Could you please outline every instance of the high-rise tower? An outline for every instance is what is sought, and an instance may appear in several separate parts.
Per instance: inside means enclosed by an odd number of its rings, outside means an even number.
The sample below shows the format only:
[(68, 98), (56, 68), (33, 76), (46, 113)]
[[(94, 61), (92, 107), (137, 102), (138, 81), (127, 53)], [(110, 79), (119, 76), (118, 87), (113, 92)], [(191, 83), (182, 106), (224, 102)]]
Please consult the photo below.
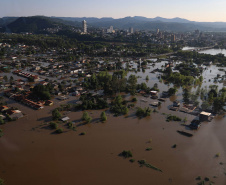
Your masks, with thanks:
[(83, 32), (85, 35), (87, 32), (87, 23), (84, 19), (82, 22)]
[(175, 42), (176, 41), (176, 37), (173, 33), (171, 36), (171, 42)]

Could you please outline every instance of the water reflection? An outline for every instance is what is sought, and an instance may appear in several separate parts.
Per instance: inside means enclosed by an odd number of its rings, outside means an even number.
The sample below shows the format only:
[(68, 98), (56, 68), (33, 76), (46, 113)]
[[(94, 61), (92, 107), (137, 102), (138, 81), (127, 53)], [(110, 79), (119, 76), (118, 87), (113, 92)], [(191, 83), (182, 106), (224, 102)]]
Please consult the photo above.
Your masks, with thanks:
[(220, 54), (224, 54), (226, 57), (226, 49), (207, 49), (209, 50), (205, 50), (198, 52), (200, 53), (214, 55)]

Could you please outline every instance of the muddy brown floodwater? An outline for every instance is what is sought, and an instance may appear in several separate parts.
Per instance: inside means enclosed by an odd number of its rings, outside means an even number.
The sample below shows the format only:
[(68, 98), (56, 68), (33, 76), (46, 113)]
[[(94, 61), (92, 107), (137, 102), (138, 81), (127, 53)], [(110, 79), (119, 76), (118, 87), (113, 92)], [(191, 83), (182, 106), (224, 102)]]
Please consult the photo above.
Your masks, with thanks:
[[(207, 177), (217, 184), (226, 184), (226, 158), (225, 131), (226, 129), (225, 118), (221, 117), (215, 118), (212, 122), (204, 123), (198, 131), (187, 131), (195, 135), (191, 138), (186, 137), (177, 133), (176, 130), (187, 130), (180, 123), (174, 122), (165, 122), (165, 116), (161, 113), (169, 113), (183, 117), (187, 116), (189, 122), (195, 117), (179, 112), (171, 112), (166, 107), (172, 103), (169, 99), (164, 103), (158, 113), (153, 113), (149, 118), (137, 119), (134, 115), (135, 109), (130, 111), (128, 117), (121, 116), (115, 117), (107, 112), (108, 120), (105, 124), (98, 121), (101, 111), (89, 111), (93, 119), (92, 123), (86, 125), (78, 126), (76, 131), (69, 130), (62, 123), (59, 127), (64, 128), (65, 133), (57, 135), (44, 124), (51, 119), (51, 110), (63, 102), (55, 101), (55, 105), (39, 111), (33, 110), (10, 100), (9, 105), (17, 107), (28, 115), (14, 122), (10, 122), (0, 127), (4, 130), (5, 135), (0, 140), (0, 177), (5, 180), (6, 185), (72, 185), (76, 184), (83, 185), (91, 185), (95, 184), (102, 185), (128, 184), (137, 185), (163, 185), (171, 184), (186, 185), (197, 184), (196, 176)], [(137, 162), (132, 163), (127, 160), (117, 155), (124, 150), (131, 150), (134, 158)], [(144, 167), (140, 167), (137, 160), (145, 159), (149, 163), (161, 169), (164, 172), (159, 172), (149, 168)], [(78, 125), (83, 112), (68, 112), (67, 115)], [(145, 107), (150, 103), (151, 99), (149, 97), (148, 102), (142, 102), (140, 106)], [(152, 151), (146, 151), (146, 147), (152, 147)], [(82, 132), (87, 132), (84, 136), (78, 135)], [(174, 144), (178, 145), (175, 149), (171, 148)], [(216, 153), (220, 153), (220, 157), (215, 157)], [(137, 103), (139, 105), (140, 96)]]

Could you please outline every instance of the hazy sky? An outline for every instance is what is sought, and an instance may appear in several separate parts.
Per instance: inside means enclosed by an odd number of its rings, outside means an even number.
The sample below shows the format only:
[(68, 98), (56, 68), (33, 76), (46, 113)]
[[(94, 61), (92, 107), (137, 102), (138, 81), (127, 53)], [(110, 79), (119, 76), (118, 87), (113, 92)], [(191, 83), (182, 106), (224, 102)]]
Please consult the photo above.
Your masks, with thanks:
[(39, 15), (52, 16), (75, 17), (107, 17), (120, 18), (128, 16), (143, 16), (151, 18), (158, 16), (162, 17), (169, 18), (179, 17), (194, 21), (222, 21), (226, 22), (226, 0), (0, 0), (0, 17), (9, 16), (26, 16)]

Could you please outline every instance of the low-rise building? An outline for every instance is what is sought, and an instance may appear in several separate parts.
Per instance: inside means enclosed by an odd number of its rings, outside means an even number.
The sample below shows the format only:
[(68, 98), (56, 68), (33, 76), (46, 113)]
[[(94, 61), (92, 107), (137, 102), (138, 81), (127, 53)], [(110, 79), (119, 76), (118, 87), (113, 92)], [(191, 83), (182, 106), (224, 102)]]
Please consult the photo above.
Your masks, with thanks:
[(23, 117), (23, 115), (21, 111), (20, 110), (16, 110), (10, 109), (6, 111), (7, 116), (8, 115), (13, 119), (18, 119)]
[(210, 121), (211, 119), (211, 113), (202, 111), (199, 116), (199, 120), (202, 121)]
[(9, 107), (7, 106), (0, 106), (0, 112), (3, 112), (9, 109)]
[(179, 107), (180, 106), (180, 102), (176, 100), (176, 101), (173, 102), (173, 107)]

